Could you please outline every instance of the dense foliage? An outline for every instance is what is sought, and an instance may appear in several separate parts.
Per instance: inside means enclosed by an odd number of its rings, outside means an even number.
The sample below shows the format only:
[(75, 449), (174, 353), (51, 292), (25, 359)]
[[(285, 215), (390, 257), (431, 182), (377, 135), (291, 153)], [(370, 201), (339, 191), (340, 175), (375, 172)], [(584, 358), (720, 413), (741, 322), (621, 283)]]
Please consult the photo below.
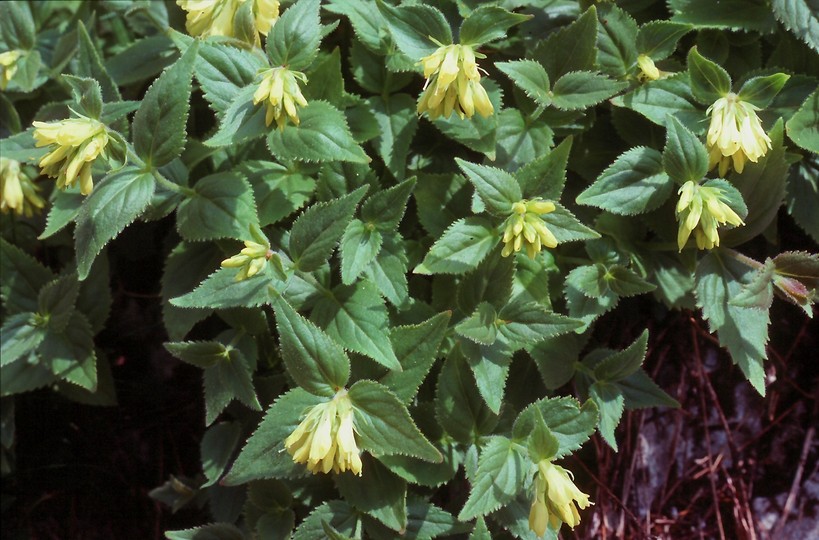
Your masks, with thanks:
[[(166, 534), (168, 538), (433, 538), (441, 536), (551, 538), (580, 524), (592, 500), (575, 482), (565, 460), (596, 432), (617, 451), (616, 429), (626, 409), (679, 406), (642, 368), (650, 339), (647, 330), (622, 351), (593, 340), (595, 322), (629, 296), (646, 295), (661, 309), (696, 309), (758, 393), (765, 394), (769, 312), (775, 296), (795, 305), (793, 317), (811, 316), (819, 277), (819, 255), (777, 248), (776, 217), (785, 212), (813, 241), (819, 241), (819, 16), (807, 0), (454, 1), (272, 0), (97, 1), (0, 3), (2, 259), (2, 324), (3, 474), (13, 467), (13, 396), (45, 387), (90, 406), (117, 403), (109, 360), (94, 343), (112, 309), (106, 247), (135, 221), (171, 221), (161, 291), (168, 353), (202, 371), (206, 432), (201, 443), (202, 475), (187, 482), (174, 477), (152, 495), (175, 508), (208, 501), (214, 523)], [(440, 497), (442, 487), (459, 485), (469, 492), (459, 502)]]

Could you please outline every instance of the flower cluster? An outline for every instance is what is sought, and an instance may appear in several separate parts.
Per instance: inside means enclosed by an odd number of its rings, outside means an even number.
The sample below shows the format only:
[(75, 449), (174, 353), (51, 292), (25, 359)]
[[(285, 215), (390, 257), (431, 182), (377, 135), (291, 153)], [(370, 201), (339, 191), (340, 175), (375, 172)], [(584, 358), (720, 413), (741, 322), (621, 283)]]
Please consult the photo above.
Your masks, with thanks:
[(539, 536), (543, 536), (549, 523), (554, 530), (558, 530), (562, 521), (572, 528), (576, 527), (581, 520), (577, 508), (584, 509), (593, 504), (589, 500), (589, 496), (579, 490), (574, 483), (570, 472), (548, 460), (541, 460), (538, 464), (538, 470), (535, 477), (534, 484), (535, 497), (530, 509), (529, 528)]
[(454, 110), (461, 118), (473, 116), (476, 111), (483, 117), (489, 117), (494, 110), (487, 93), (480, 83), (481, 77), (476, 62), (476, 57), (484, 58), (467, 45), (452, 44), (445, 46), (441, 45), (434, 53), (421, 59), (426, 79), (423, 92), (418, 103), (417, 109), (418, 115), (428, 111), (430, 118), (435, 119), (441, 116), (449, 117)]
[(0, 210), (4, 213), (12, 211), (17, 215), (31, 217), (35, 211), (43, 208), (46, 202), (38, 195), (39, 189), (21, 169), (20, 162), (0, 156)]
[[(186, 21), (186, 29), (190, 35), (199, 37), (218, 36), (236, 37), (234, 21), (237, 12), (245, 2), (252, 1), (252, 12), (255, 28), (258, 33), (266, 36), (279, 16), (280, 3), (276, 0), (177, 0), (177, 4), (187, 12)], [(259, 41), (257, 34), (256, 39), (258, 45)]]
[(240, 268), (234, 279), (238, 282), (252, 277), (261, 271), (269, 259), (273, 256), (273, 252), (270, 248), (269, 243), (262, 243), (251, 241), (244, 241), (245, 246), (240, 253), (222, 261), (220, 267), (227, 268)]
[(283, 130), (288, 117), (297, 126), (300, 122), (297, 106), (302, 107), (307, 106), (307, 102), (302, 93), (298, 83), (298, 79), (306, 84), (307, 78), (302, 72), (292, 71), (284, 67), (278, 67), (266, 71), (262, 80), (254, 94), (253, 99), (254, 105), (264, 102), (267, 108), (265, 116), (265, 122), (268, 127), (275, 120), (279, 129)]
[(105, 148), (109, 141), (109, 134), (104, 124), (91, 118), (82, 117), (50, 123), (34, 121), (34, 137), (37, 147), (49, 146), (52, 150), (42, 158), (39, 163), (43, 173), (57, 180), (57, 186), (62, 189), (72, 186), (79, 177), (81, 194), (88, 195), (93, 189), (91, 170), (93, 162), (101, 155), (105, 156)]
[(0, 53), (0, 90), (6, 90), (8, 84), (15, 74), (17, 70), (17, 64), (23, 52), (19, 50), (12, 50)]
[(504, 245), (501, 256), (507, 257), (514, 252), (519, 252), (525, 244), (529, 258), (534, 258), (539, 253), (543, 246), (553, 248), (557, 246), (557, 239), (548, 228), (540, 216), (554, 211), (556, 206), (551, 202), (536, 199), (527, 201), (523, 200), (512, 204), (512, 215), (507, 218), (503, 238)]
[(348, 470), (360, 476), (362, 471), (362, 464), (358, 447), (355, 439), (354, 412), (346, 389), (342, 389), (337, 392), (332, 400), (314, 406), (294, 431), (285, 441), (285, 447), (295, 462), (305, 464), (310, 471), (315, 474), (319, 472), (328, 473), (332, 470), (337, 473), (344, 472)]
[(676, 207), (677, 219), (679, 220), (678, 245), (680, 252), (687, 242), (691, 233), (694, 233), (696, 242), (699, 249), (711, 249), (719, 244), (719, 237), (717, 229), (719, 224), (744, 225), (742, 219), (723, 201), (725, 198), (720, 188), (716, 187), (702, 186), (693, 181), (688, 181), (679, 189), (680, 198)]
[(746, 160), (756, 163), (760, 157), (764, 156), (771, 147), (771, 140), (763, 129), (756, 112), (759, 109), (750, 103), (740, 100), (736, 94), (729, 93), (715, 102), (706, 112), (712, 116), (707, 136), (707, 144), (709, 152), (709, 170), (719, 165), (719, 175), (724, 177), (732, 164), (737, 173), (742, 173)]

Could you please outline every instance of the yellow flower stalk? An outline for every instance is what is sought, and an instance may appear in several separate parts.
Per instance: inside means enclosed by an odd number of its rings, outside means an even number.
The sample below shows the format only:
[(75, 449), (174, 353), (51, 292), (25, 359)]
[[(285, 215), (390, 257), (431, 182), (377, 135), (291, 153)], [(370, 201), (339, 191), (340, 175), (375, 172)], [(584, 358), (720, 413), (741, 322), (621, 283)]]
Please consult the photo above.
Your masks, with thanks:
[(197, 37), (220, 36), (235, 37), (234, 24), (234, 19), (239, 8), (247, 1), (253, 1), (252, 10), (255, 27), (258, 33), (266, 36), (279, 16), (280, 3), (275, 0), (177, 0), (177, 5), (187, 12), (186, 21), (186, 29), (190, 35)]
[(297, 126), (300, 122), (297, 106), (305, 108), (308, 104), (301, 91), (298, 81), (307, 84), (307, 78), (302, 72), (292, 71), (284, 67), (277, 67), (264, 72), (263, 78), (253, 97), (254, 105), (264, 102), (266, 106), (265, 122), (268, 127), (275, 120), (279, 129), (283, 130), (288, 118)]
[(708, 108), (707, 113), (712, 116), (707, 136), (707, 145), (709, 152), (709, 170), (719, 165), (719, 176), (724, 177), (732, 164), (736, 173), (742, 173), (746, 161), (757, 162), (760, 157), (764, 156), (771, 147), (771, 140), (765, 132), (756, 113), (759, 109), (750, 103), (740, 100), (736, 94), (728, 93)]
[(423, 92), (417, 106), (418, 114), (428, 113), (432, 120), (442, 116), (446, 118), (454, 111), (462, 118), (467, 117), (471, 118), (476, 111), (483, 117), (488, 117), (495, 111), (486, 91), (479, 82), (481, 78), (475, 57), (482, 58), (486, 56), (476, 52), (468, 45), (451, 44), (446, 46), (442, 45), (432, 54), (421, 59), (426, 79)]
[(264, 244), (252, 241), (244, 241), (245, 246), (240, 253), (222, 261), (220, 267), (227, 268), (240, 268), (234, 279), (238, 282), (252, 277), (261, 271), (269, 259), (273, 256), (273, 252), (270, 248), (269, 244)]
[(547, 460), (543, 460), (539, 462), (534, 484), (535, 497), (530, 510), (529, 523), (529, 528), (539, 536), (543, 536), (549, 523), (556, 531), (560, 526), (562, 521), (573, 529), (580, 523), (578, 508), (584, 509), (593, 504), (589, 500), (589, 495), (582, 492), (577, 488), (569, 471)]
[(91, 172), (93, 162), (101, 155), (105, 156), (105, 148), (109, 141), (108, 132), (104, 124), (94, 119), (82, 117), (49, 123), (34, 121), (34, 137), (37, 147), (49, 146), (51, 151), (42, 158), (39, 163), (43, 173), (50, 177), (57, 179), (57, 186), (62, 189), (72, 186), (78, 178), (81, 193), (88, 196), (94, 187)]
[(331, 400), (314, 406), (293, 432), (285, 441), (285, 447), (292, 457), (295, 463), (305, 464), (313, 474), (334, 472), (339, 473), (349, 471), (360, 476), (362, 471), (362, 464), (358, 447), (355, 439), (354, 412), (346, 389), (341, 388)]
[(541, 251), (542, 247), (555, 248), (558, 242), (556, 238), (546, 225), (540, 216), (554, 211), (556, 206), (552, 202), (536, 199), (528, 201), (522, 200), (512, 205), (512, 215), (507, 219), (502, 240), (504, 244), (502, 251), (502, 256), (506, 257), (521, 250), (525, 246), (529, 257), (533, 258)]
[(37, 194), (40, 190), (21, 169), (20, 162), (10, 159), (0, 157), (0, 210), (4, 213), (14, 212), (16, 215), (30, 217), (45, 206), (45, 201)]
[(6, 90), (8, 84), (15, 74), (17, 70), (17, 63), (23, 52), (19, 50), (13, 50), (0, 53), (0, 90)]
[(742, 219), (724, 202), (724, 198), (721, 188), (702, 186), (693, 181), (688, 181), (679, 190), (680, 197), (676, 209), (677, 218), (679, 222), (678, 241), (678, 247), (681, 252), (693, 231), (698, 249), (711, 249), (719, 245), (718, 225), (730, 224), (735, 226), (744, 225)]

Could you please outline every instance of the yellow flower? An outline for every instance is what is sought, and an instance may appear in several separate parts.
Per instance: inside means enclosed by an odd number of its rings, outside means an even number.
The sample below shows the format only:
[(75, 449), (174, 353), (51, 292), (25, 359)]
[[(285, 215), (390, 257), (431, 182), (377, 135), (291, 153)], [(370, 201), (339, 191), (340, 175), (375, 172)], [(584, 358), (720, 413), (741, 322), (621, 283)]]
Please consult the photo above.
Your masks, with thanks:
[(688, 181), (679, 190), (680, 197), (676, 209), (677, 218), (679, 222), (678, 241), (678, 248), (681, 252), (693, 231), (699, 249), (711, 249), (719, 244), (718, 225), (727, 223), (735, 226), (744, 225), (742, 220), (723, 200), (725, 199), (720, 188), (714, 187), (701, 186), (693, 181)]
[(109, 141), (109, 136), (105, 125), (97, 120), (83, 117), (50, 123), (34, 121), (34, 136), (37, 147), (50, 146), (52, 150), (42, 158), (39, 164), (44, 174), (57, 179), (57, 186), (62, 189), (69, 187), (79, 178), (81, 194), (87, 195), (93, 190), (91, 171), (93, 161), (103, 153)]
[(41, 190), (21, 170), (19, 161), (0, 157), (0, 211), (7, 213), (12, 210), (16, 215), (31, 217), (35, 211), (44, 208), (45, 202), (37, 193)]
[(426, 81), (417, 108), (418, 115), (428, 111), (430, 118), (435, 119), (441, 116), (449, 117), (454, 110), (461, 118), (473, 116), (476, 111), (483, 117), (489, 117), (494, 110), (487, 93), (480, 83), (481, 77), (476, 62), (476, 57), (483, 58), (485, 56), (477, 53), (468, 45), (451, 44), (445, 46), (441, 45), (434, 53), (421, 59), (419, 63), (423, 65)]
[(285, 441), (285, 447), (292, 457), (295, 463), (305, 464), (313, 474), (334, 472), (340, 473), (348, 470), (360, 476), (362, 469), (360, 454), (355, 437), (354, 415), (352, 405), (346, 389), (342, 389), (337, 392), (332, 400), (314, 406), (293, 432)]
[(283, 130), (288, 117), (296, 126), (300, 123), (297, 106), (304, 107), (308, 104), (301, 91), (297, 80), (307, 83), (307, 77), (301, 72), (288, 70), (284, 67), (278, 67), (266, 71), (262, 80), (254, 94), (253, 99), (253, 105), (265, 102), (267, 108), (265, 118), (265, 122), (268, 127), (275, 118), (279, 129)]
[(529, 257), (533, 259), (543, 246), (553, 248), (557, 246), (557, 239), (548, 228), (540, 216), (555, 211), (555, 206), (552, 202), (535, 199), (530, 201), (522, 200), (512, 205), (512, 215), (507, 219), (503, 237), (504, 246), (502, 250), (502, 256), (506, 257), (520, 250), (525, 245)]
[(572, 529), (578, 525), (581, 519), (577, 508), (584, 509), (593, 504), (589, 500), (589, 496), (581, 491), (575, 486), (570, 472), (548, 460), (543, 460), (538, 463), (538, 471), (535, 478), (535, 498), (531, 507), (529, 519), (529, 528), (539, 536), (543, 536), (546, 530), (548, 522), (556, 531), (560, 526), (561, 522), (568, 524)]
[[(199, 37), (220, 36), (235, 37), (234, 24), (234, 19), (238, 10), (247, 0), (177, 0), (177, 4), (187, 12), (186, 21), (186, 29), (190, 35)], [(275, 0), (253, 0), (252, 10), (256, 31), (266, 36), (279, 16), (279, 2)]]
[(9, 82), (13, 77), (17, 70), (17, 63), (23, 52), (19, 50), (13, 50), (0, 53), (0, 90), (5, 90), (7, 87)]
[(245, 246), (240, 253), (222, 261), (220, 267), (227, 268), (240, 268), (234, 279), (238, 282), (252, 277), (264, 268), (265, 264), (273, 255), (269, 245), (251, 241), (244, 241)]
[(764, 156), (771, 147), (771, 140), (763, 129), (756, 113), (758, 108), (751, 104), (740, 100), (736, 94), (730, 93), (715, 102), (706, 112), (712, 116), (707, 136), (707, 144), (709, 152), (709, 170), (719, 165), (719, 175), (724, 177), (732, 164), (737, 173), (742, 173), (747, 160), (756, 163), (760, 157)]

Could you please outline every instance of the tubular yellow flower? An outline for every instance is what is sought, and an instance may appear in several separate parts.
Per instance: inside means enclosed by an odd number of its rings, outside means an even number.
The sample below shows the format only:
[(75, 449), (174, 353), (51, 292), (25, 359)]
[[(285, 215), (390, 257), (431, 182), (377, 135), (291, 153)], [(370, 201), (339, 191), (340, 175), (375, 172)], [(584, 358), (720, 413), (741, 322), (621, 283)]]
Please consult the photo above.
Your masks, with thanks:
[(0, 53), (0, 90), (5, 90), (16, 72), (18, 60), (22, 56), (23, 52), (19, 50), (13, 50)]
[(593, 504), (589, 500), (589, 496), (581, 491), (575, 486), (570, 472), (548, 460), (543, 460), (538, 463), (538, 471), (535, 477), (535, 497), (531, 507), (529, 519), (529, 528), (539, 536), (543, 536), (549, 523), (556, 531), (560, 526), (561, 522), (568, 524), (572, 529), (578, 525), (581, 519), (577, 508), (584, 509)]
[(541, 251), (542, 247), (555, 248), (558, 242), (556, 238), (546, 225), (540, 216), (555, 211), (554, 203), (537, 199), (527, 201), (523, 200), (512, 205), (512, 215), (507, 218), (502, 240), (504, 244), (502, 251), (502, 256), (506, 257), (520, 250), (525, 245), (529, 257), (533, 258)]
[(240, 253), (222, 261), (220, 267), (227, 268), (240, 268), (234, 279), (238, 282), (252, 277), (261, 271), (269, 259), (273, 256), (273, 252), (270, 248), (269, 244), (263, 244), (252, 241), (244, 241), (245, 246)]
[(723, 201), (724, 197), (721, 189), (714, 187), (701, 186), (693, 181), (688, 181), (679, 190), (680, 197), (676, 209), (677, 218), (679, 222), (678, 241), (678, 248), (681, 252), (693, 231), (698, 249), (711, 249), (719, 244), (718, 225), (727, 223), (735, 226), (744, 225), (742, 219)]
[(39, 195), (40, 188), (35, 185), (26, 174), (22, 173), (19, 161), (0, 157), (0, 211), (6, 213), (13, 211), (16, 215), (30, 217), (37, 211), (41, 210), (46, 203)]
[(340, 473), (348, 470), (360, 476), (362, 471), (362, 464), (355, 436), (354, 415), (352, 405), (346, 389), (341, 388), (331, 400), (313, 407), (289, 437), (285, 441), (285, 447), (296, 463), (305, 464), (313, 474), (334, 472)]
[[(177, 5), (187, 12), (186, 21), (186, 29), (190, 35), (198, 37), (219, 36), (235, 37), (234, 24), (234, 19), (238, 10), (247, 0), (176, 0)], [(266, 36), (279, 16), (280, 3), (275, 0), (253, 0), (252, 10), (256, 31)]]
[(279, 130), (284, 130), (288, 116), (295, 126), (300, 124), (297, 106), (304, 107), (308, 104), (302, 93), (298, 83), (298, 79), (306, 84), (307, 78), (302, 72), (288, 70), (284, 67), (277, 67), (264, 72), (264, 76), (253, 97), (254, 105), (265, 102), (266, 108), (265, 122), (268, 127), (275, 118)]
[(477, 53), (468, 45), (451, 44), (446, 46), (441, 45), (434, 53), (421, 59), (419, 64), (423, 65), (426, 81), (417, 108), (418, 114), (428, 113), (430, 118), (447, 117), (454, 111), (462, 118), (471, 117), (477, 112), (485, 118), (494, 113), (493, 106), (485, 90), (480, 83), (481, 77), (476, 62), (476, 57), (484, 59), (484, 55)]
[(724, 177), (732, 165), (736, 173), (742, 173), (746, 160), (756, 163), (760, 157), (764, 156), (771, 147), (771, 140), (763, 129), (756, 113), (758, 108), (751, 104), (740, 100), (736, 94), (730, 93), (715, 102), (706, 112), (712, 117), (707, 135), (707, 144), (709, 152), (709, 170), (719, 165), (719, 175)]
[(101, 155), (105, 156), (105, 148), (109, 141), (109, 136), (105, 125), (97, 120), (83, 117), (51, 123), (33, 122), (35, 128), (34, 135), (37, 147), (50, 146), (52, 150), (42, 158), (39, 164), (44, 174), (57, 179), (57, 186), (62, 189), (69, 187), (79, 178), (81, 193), (87, 195), (93, 190), (91, 171), (93, 161)]

